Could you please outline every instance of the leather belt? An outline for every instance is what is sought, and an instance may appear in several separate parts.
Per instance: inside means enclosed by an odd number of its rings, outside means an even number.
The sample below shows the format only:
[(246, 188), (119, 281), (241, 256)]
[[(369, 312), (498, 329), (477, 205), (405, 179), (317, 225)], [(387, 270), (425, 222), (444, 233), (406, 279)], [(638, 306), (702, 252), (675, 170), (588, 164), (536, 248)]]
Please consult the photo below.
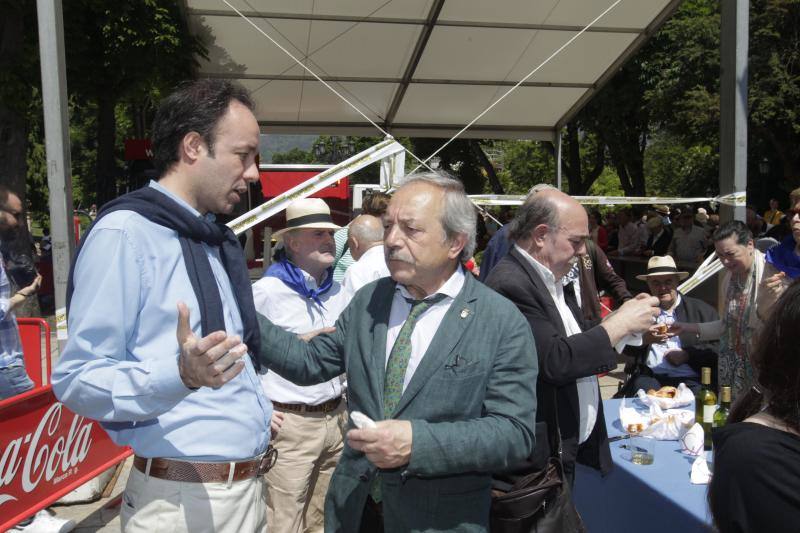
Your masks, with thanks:
[(277, 450), (270, 445), (268, 450), (259, 457), (249, 460), (237, 462), (193, 462), (160, 458), (149, 459), (137, 456), (134, 457), (133, 466), (142, 473), (160, 479), (183, 482), (214, 483), (229, 483), (254, 478), (264, 474), (273, 467), (277, 459)]
[(339, 407), (342, 397), (340, 396), (317, 405), (295, 404), (289, 404), (273, 401), (273, 406), (283, 410), (302, 413), (313, 412), (320, 412), (327, 413), (333, 411)]

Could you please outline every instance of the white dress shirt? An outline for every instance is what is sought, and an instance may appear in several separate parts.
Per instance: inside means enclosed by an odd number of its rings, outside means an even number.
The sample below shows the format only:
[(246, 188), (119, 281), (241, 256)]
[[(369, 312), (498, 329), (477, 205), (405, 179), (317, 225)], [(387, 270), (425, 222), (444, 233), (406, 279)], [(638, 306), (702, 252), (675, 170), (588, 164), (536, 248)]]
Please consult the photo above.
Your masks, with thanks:
[[(678, 350), (682, 349), (682, 345), (679, 336), (676, 335), (668, 338), (665, 342), (651, 344), (648, 352), (647, 365), (652, 369), (655, 374), (664, 375), (677, 378), (692, 377), (698, 377), (697, 373), (691, 366), (685, 363), (675, 366), (665, 360), (666, 353), (673, 350)], [(676, 301), (669, 310), (661, 310), (657, 320), (657, 324), (674, 324), (675, 320), (675, 309), (680, 305), (681, 297), (679, 293)]]
[(350, 265), (346, 272), (342, 282), (342, 286), (350, 298), (362, 287), (378, 279), (390, 276), (390, 272), (386, 264), (384, 253), (384, 246), (381, 244), (368, 249), (354, 264)]
[[(552, 298), (562, 320), (567, 337), (582, 333), (581, 329), (572, 312), (567, 305), (564, 296), (564, 287), (560, 280), (556, 280), (552, 272), (546, 267), (537, 261), (524, 250), (515, 244), (516, 250), (529, 262), (543, 280), (548, 291)], [(579, 425), (579, 443), (585, 442), (591, 434), (596, 423), (599, 404), (599, 389), (596, 375), (576, 379), (580, 415)]]
[[(253, 292), (256, 311), (262, 314), (274, 324), (289, 332), (302, 334), (325, 327), (333, 326), (349, 301), (341, 286), (335, 280), (330, 290), (319, 296), (325, 308), (319, 306), (314, 300), (302, 296), (276, 277), (264, 277), (253, 284)], [(299, 386), (283, 378), (271, 370), (261, 375), (262, 386), (267, 397), (276, 402), (291, 404), (317, 405), (342, 395), (344, 375), (323, 383), (309, 386)], [(317, 288), (316, 280), (306, 272), (302, 271), (308, 287)]]
[[(445, 315), (465, 283), (465, 273), (460, 266), (436, 292), (447, 296), (424, 311), (418, 318), (411, 336), (412, 351), (403, 383), (403, 392), (406, 389), (435, 335)], [(386, 346), (385, 367), (388, 363), (389, 355), (402, 327), (410, 313), (411, 305), (406, 299), (415, 300), (403, 285), (397, 284), (389, 317)]]

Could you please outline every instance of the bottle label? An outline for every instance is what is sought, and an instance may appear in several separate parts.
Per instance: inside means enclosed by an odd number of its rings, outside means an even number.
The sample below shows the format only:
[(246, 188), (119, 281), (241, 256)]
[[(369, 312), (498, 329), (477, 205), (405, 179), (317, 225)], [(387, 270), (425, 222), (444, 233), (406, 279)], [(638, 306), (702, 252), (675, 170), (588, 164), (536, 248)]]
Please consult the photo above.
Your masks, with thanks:
[(703, 423), (713, 424), (713, 418), (715, 413), (717, 409), (717, 405), (703, 405)]

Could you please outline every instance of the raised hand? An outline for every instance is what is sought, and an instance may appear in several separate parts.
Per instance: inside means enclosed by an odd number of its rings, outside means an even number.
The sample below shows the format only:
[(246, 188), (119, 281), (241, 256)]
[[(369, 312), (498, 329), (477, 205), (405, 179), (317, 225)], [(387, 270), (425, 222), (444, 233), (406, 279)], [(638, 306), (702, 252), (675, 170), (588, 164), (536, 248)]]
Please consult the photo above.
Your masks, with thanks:
[(202, 338), (198, 338), (191, 329), (189, 319), (190, 315), (189, 310), (185, 303), (178, 302), (178, 316), (177, 339), (180, 347), (179, 364), (179, 370), (181, 379), (188, 388), (194, 389), (204, 386), (218, 388), (232, 379), (244, 369), (244, 363), (241, 359), (247, 352), (247, 346), (241, 342), (240, 336), (229, 336), (223, 331), (216, 331)]

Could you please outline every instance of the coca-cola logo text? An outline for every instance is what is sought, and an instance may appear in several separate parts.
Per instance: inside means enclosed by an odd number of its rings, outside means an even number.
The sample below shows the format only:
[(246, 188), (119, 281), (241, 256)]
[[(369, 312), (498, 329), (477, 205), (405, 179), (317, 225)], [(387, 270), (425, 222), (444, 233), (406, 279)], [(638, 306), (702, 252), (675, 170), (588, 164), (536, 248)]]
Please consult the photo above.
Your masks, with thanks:
[(91, 434), (93, 423), (74, 413), (68, 433), (55, 438), (61, 424), (63, 408), (61, 402), (56, 402), (45, 413), (35, 430), (5, 443), (0, 456), (0, 505), (19, 499), (11, 494), (2, 492), (12, 485), (15, 479), (19, 477), (22, 490), (27, 493), (34, 491), (42, 480), (54, 484), (65, 480), (77, 471), (77, 466), (85, 460), (89, 453), (92, 442)]

